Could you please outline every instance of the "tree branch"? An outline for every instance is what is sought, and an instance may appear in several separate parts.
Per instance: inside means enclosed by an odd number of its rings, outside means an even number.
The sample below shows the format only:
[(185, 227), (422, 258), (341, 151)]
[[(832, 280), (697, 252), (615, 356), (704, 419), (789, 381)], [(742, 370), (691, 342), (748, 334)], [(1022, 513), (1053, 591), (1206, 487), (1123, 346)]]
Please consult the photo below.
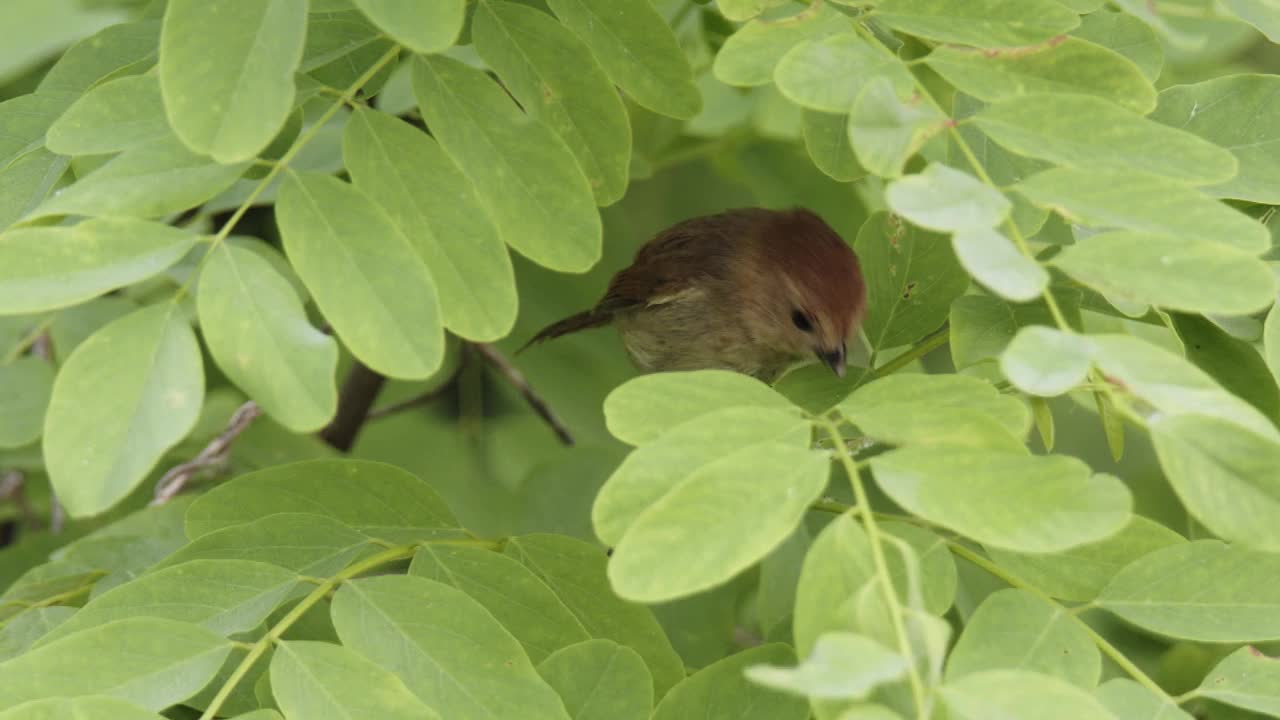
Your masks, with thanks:
[(546, 401), (535, 392), (523, 374), (500, 353), (490, 345), (476, 342), (473, 346), (482, 357), (505, 377), (521, 394), (530, 406), (551, 428), (563, 444), (573, 447), (574, 441), (572, 435), (562, 421), (552, 410)]
[(351, 450), (360, 431), (369, 416), (369, 412), (386, 381), (386, 377), (359, 362), (355, 361), (345, 380), (340, 392), (337, 413), (333, 421), (319, 433), (319, 437), (330, 446), (345, 454)]
[(247, 401), (237, 409), (228, 422), (227, 427), (204, 448), (196, 457), (169, 470), (157, 483), (151, 505), (162, 505), (181, 493), (196, 472), (223, 464), (234, 440), (242, 434), (262, 412), (255, 401)]

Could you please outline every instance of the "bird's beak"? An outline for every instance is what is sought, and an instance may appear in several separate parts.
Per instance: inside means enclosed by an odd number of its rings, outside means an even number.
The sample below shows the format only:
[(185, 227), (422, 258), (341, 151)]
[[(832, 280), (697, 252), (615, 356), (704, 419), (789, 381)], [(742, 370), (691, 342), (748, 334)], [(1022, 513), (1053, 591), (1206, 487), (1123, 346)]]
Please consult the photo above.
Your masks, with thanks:
[(816, 355), (834, 372), (837, 377), (843, 378), (846, 370), (846, 348), (842, 345), (834, 351), (818, 351)]

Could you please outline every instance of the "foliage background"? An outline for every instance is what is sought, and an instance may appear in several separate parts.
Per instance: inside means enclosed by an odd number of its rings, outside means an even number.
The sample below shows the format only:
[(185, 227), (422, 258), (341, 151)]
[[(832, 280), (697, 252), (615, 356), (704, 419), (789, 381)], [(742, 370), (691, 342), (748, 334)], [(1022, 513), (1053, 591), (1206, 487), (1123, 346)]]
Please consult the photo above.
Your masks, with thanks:
[[(0, 34), (0, 478), (5, 538), (0, 570), (0, 717), (162, 717), (731, 718), (1058, 717), (1080, 719), (1280, 717), (1280, 673), (1265, 655), (1280, 638), (1280, 433), (1280, 322), (1271, 319), (1280, 166), (1280, 9), (1273, 0), (900, 0), (791, 3), (778, 0), (270, 1), (17, 0), (6, 7)], [(860, 369), (842, 383), (805, 367), (770, 389), (720, 372), (638, 379), (607, 331), (568, 337), (512, 360), (577, 440), (565, 448), (498, 365), (541, 325), (589, 305), (644, 240), (681, 218), (744, 205), (814, 208), (857, 248), (873, 288)], [(184, 493), (148, 507), (166, 470), (202, 458)], [(247, 399), (266, 411), (226, 445), (218, 439)]]

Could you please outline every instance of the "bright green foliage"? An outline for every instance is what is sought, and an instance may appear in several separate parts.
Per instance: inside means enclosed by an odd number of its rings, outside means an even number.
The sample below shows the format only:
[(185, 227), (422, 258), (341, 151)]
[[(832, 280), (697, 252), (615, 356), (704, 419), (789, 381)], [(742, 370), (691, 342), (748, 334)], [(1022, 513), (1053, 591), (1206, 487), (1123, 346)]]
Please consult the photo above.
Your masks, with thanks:
[(223, 163), (243, 162), (260, 152), (282, 126), (292, 106), (295, 89), (293, 75), (302, 57), (307, 7), (305, 0), (177, 0), (166, 6), (159, 50), (159, 78), (168, 122), (187, 147)]
[[(1277, 0), (421, 0), (8, 0), (0, 27), (0, 718), (596, 720), (1234, 720), (1280, 713), (1274, 642), (1280, 642), (1280, 316), (1275, 311), (1280, 234), (1280, 77), (1275, 74)], [(772, 385), (717, 368), (636, 376), (612, 328), (598, 327), (516, 352), (542, 326), (591, 307), (644, 242), (681, 220), (746, 206), (812, 209), (856, 251), (867, 296), (840, 378), (812, 357)], [(742, 313), (765, 313), (791, 333), (792, 287), (722, 309), (722, 332), (766, 335)], [(854, 278), (795, 278), (793, 290), (854, 291)], [(660, 285), (716, 266), (694, 261), (652, 280)]]
[(65, 364), (55, 380), (45, 421), (44, 444), (49, 458), (48, 471), (60, 500), (72, 515), (93, 515), (108, 509), (133, 490), (166, 451), (189, 433), (196, 421), (204, 396), (204, 376), (197, 343), (189, 325), (173, 305), (163, 304), (139, 310), (107, 325), (78, 347)]

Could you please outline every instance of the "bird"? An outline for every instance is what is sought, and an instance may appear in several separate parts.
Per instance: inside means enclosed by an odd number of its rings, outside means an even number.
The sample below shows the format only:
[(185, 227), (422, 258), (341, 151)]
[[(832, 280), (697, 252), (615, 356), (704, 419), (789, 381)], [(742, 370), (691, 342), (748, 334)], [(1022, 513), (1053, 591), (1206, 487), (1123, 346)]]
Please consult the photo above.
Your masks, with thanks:
[(731, 370), (772, 384), (789, 369), (815, 356), (840, 378), (846, 373), (847, 341), (859, 328), (866, 311), (867, 291), (856, 252), (822, 218), (808, 209), (737, 208), (714, 214), (687, 219), (660, 232), (638, 250), (631, 265), (616, 273), (597, 304), (541, 329), (521, 349), (586, 329), (614, 325), (633, 364), (644, 373), (710, 369)]

